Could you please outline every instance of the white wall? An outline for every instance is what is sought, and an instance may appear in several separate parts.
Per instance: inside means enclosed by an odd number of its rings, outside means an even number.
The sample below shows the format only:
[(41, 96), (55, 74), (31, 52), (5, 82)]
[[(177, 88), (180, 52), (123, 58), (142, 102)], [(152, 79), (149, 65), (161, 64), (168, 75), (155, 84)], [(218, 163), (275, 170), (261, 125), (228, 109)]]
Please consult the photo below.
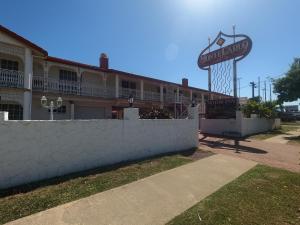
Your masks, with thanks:
[(138, 120), (133, 114), (137, 112), (132, 109), (125, 110), (128, 120), (106, 120), (42, 121), (4, 121), (4, 117), (0, 112), (0, 172), (0, 189), (39, 180), (110, 164), (141, 158), (162, 153), (178, 151), (198, 146), (198, 123), (195, 108), (193, 108), (195, 112), (190, 114), (192, 119), (178, 120)]
[(241, 112), (238, 111), (237, 114), (236, 119), (209, 119), (201, 118), (200, 123), (201, 128), (200, 129), (202, 133), (221, 135), (225, 132), (238, 132), (243, 136), (259, 133), (274, 129), (280, 127), (280, 119), (276, 119), (254, 118), (244, 118)]

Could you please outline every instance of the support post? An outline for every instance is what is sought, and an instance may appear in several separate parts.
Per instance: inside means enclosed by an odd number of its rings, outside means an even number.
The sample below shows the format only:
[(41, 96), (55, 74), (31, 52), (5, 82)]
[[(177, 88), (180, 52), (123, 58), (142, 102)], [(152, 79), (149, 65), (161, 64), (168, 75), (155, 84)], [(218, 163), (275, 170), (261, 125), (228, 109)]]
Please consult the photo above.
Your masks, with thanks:
[(141, 100), (144, 100), (144, 82), (142, 79), (140, 82), (140, 96)]
[(44, 92), (47, 92), (48, 90), (48, 64), (46, 60), (44, 63), (44, 77), (43, 88)]
[(71, 111), (70, 109), (71, 116), (71, 120), (74, 120), (75, 118), (75, 106), (73, 102), (72, 101), (70, 105)]
[(160, 84), (160, 101), (161, 105), (160, 103), (160, 109), (163, 109), (164, 105), (164, 96), (163, 89), (164, 91), (163, 86), (164, 85)]
[(116, 75), (115, 84), (115, 97), (118, 98), (119, 98), (119, 75)]
[(29, 120), (31, 119), (31, 115), (32, 97), (32, 84), (33, 66), (33, 62), (32, 53), (30, 49), (26, 48), (25, 51), (25, 59), (24, 86), (25, 92), (24, 90), (23, 109), (23, 120)]

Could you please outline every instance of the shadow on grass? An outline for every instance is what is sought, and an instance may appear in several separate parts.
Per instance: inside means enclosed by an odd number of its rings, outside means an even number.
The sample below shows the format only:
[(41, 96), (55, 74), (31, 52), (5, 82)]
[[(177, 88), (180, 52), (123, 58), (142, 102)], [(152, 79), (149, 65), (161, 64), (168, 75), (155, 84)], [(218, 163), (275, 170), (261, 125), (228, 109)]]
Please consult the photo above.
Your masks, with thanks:
[(127, 166), (130, 166), (134, 164), (139, 164), (146, 163), (152, 160), (156, 160), (162, 157), (178, 155), (184, 157), (189, 157), (193, 159), (196, 152), (197, 152), (198, 148), (189, 149), (175, 152), (170, 152), (147, 157), (141, 158), (134, 160), (124, 161), (111, 165), (104, 166), (90, 169), (85, 171), (77, 172), (72, 173), (57, 177), (55, 177), (43, 180), (17, 186), (10, 188), (4, 189), (0, 189), (0, 198), (21, 193), (26, 193), (35, 190), (35, 189), (51, 185), (56, 185), (76, 178), (88, 176), (111, 171)]
[(299, 142), (300, 144), (300, 135), (298, 136), (294, 136), (284, 137), (284, 139), (291, 141)]

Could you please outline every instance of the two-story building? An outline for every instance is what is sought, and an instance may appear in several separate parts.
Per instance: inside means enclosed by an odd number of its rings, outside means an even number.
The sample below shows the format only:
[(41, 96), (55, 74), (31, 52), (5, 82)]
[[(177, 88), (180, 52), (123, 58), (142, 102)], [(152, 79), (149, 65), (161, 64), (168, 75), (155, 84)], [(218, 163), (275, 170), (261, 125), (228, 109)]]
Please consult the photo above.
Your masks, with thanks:
[(134, 98), (134, 106), (144, 110), (155, 108), (163, 108), (170, 111), (176, 117), (180, 117), (193, 100), (199, 104), (200, 110), (204, 114), (205, 100), (209, 98), (218, 99), (216, 98), (229, 97), (218, 93), (211, 93), (206, 90), (188, 86), (188, 79), (183, 79), (181, 84), (174, 83), (116, 70), (109, 68), (109, 57), (105, 54), (101, 54), (99, 60), (99, 66), (94, 66), (59, 58), (55, 57), (49, 56), (47, 51), (26, 39), (6, 28), (0, 25), (0, 111), (9, 111), (9, 118), (13, 120), (44, 120), (49, 118), (49, 112), (41, 106), (40, 99), (44, 95), (50, 100), (55, 101), (58, 97), (62, 97), (64, 105), (55, 112), (55, 119), (88, 119), (111, 118), (121, 118), (123, 107), (128, 107), (128, 99), (131, 94)]

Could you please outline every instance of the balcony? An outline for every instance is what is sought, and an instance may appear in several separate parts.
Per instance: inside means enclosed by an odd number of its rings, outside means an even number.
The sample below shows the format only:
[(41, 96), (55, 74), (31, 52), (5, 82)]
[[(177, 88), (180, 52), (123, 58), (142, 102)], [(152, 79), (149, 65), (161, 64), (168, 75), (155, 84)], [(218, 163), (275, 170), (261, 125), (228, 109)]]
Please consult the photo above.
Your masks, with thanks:
[(160, 93), (148, 91), (144, 91), (144, 100), (153, 101), (158, 101), (159, 103), (160, 99)]
[(124, 98), (128, 99), (130, 95), (132, 95), (134, 99), (140, 100), (141, 98), (141, 92), (139, 90), (127, 88), (120, 88), (119, 98), (120, 96), (120, 98)]
[(18, 71), (3, 69), (0, 68), (0, 87), (15, 88), (24, 88), (24, 74), (22, 71)]
[[(78, 81), (69, 81), (61, 80), (50, 78), (44, 79), (44, 76), (33, 76), (32, 86), (34, 91), (46, 91), (54, 93), (58, 93), (74, 95), (83, 96), (99, 97), (103, 98), (112, 99), (116, 97), (116, 91), (114, 87), (108, 87), (96, 86), (92, 84), (82, 83)], [(131, 94), (135, 100), (141, 100), (141, 91), (137, 89), (124, 88), (120, 87), (119, 90), (119, 98), (128, 99)], [(144, 91), (143, 101), (149, 101), (160, 102), (160, 93), (148, 91)], [(175, 94), (171, 93), (164, 93), (164, 103), (175, 103)], [(183, 97), (183, 103), (190, 103), (189, 97)], [(181, 101), (177, 101), (178, 104)]]
[(90, 85), (82, 84), (81, 82), (73, 81), (68, 81), (49, 78), (48, 79), (44, 79), (44, 77), (37, 76), (33, 76), (33, 90), (42, 91), (46, 90), (50, 92), (57, 93), (69, 94), (73, 95), (86, 96), (98, 97), (107, 98), (114, 98), (115, 96), (115, 90), (112, 88), (106, 88)]

